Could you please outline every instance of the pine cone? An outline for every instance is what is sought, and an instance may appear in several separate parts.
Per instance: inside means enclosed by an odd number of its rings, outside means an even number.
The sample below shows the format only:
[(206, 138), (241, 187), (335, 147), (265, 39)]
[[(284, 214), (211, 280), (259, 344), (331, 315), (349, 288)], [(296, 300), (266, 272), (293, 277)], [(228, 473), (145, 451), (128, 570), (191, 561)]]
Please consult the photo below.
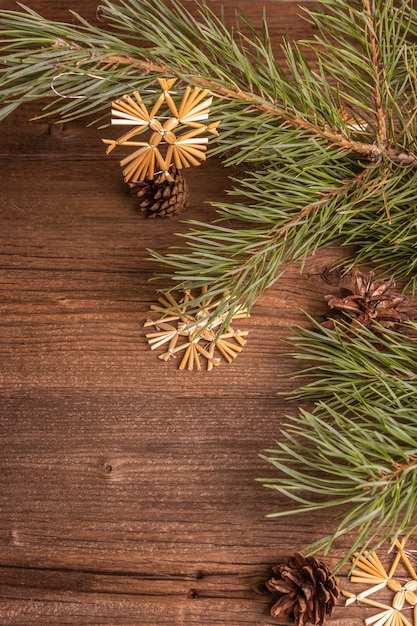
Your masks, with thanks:
[(316, 626), (321, 626), (324, 622), (326, 616), (330, 616), (334, 607), (339, 594), (337, 582), (326, 565), (313, 557), (304, 557), (301, 553), (296, 553), (290, 557), (285, 565), (278, 565), (272, 568), (275, 576), (267, 582), (266, 586), (270, 592), (279, 594), (279, 598), (272, 607), (270, 612), (273, 617), (281, 618), (292, 615), (297, 626), (304, 626), (310, 623)]
[(139, 208), (146, 213), (146, 217), (167, 217), (179, 213), (189, 205), (189, 195), (188, 186), (184, 178), (174, 166), (170, 172), (173, 178), (173, 181), (164, 180), (160, 182), (153, 180), (138, 181), (130, 184), (130, 194), (140, 198)]
[[(325, 297), (330, 308), (353, 320), (353, 323), (358, 323), (370, 327), (375, 320), (387, 328), (391, 328), (403, 320), (405, 316), (396, 308), (406, 299), (403, 295), (391, 292), (395, 285), (394, 281), (374, 280), (374, 274), (370, 272), (367, 276), (358, 270), (355, 275), (354, 291), (344, 289), (340, 297), (330, 295)], [(329, 327), (333, 325), (331, 320), (324, 325)]]

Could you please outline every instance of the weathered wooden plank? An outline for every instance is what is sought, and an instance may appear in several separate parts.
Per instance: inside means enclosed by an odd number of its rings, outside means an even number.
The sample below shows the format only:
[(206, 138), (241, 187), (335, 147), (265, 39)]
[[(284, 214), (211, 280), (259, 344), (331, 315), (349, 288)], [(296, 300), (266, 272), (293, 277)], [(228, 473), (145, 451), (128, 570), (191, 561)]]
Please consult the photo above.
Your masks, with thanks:
[[(225, 626), (229, 624), (269, 626), (288, 626), (292, 622), (279, 620), (268, 616), (268, 607), (264, 606), (260, 609), (261, 601), (254, 602), (240, 599), (233, 602), (217, 598), (179, 599), (170, 597), (142, 598), (102, 598), (92, 599), (87, 595), (81, 604), (75, 599), (67, 599), (60, 601), (27, 601), (20, 599), (14, 602), (6, 602), (2, 612), (5, 626), (18, 624), (24, 626), (31, 624), (74, 624), (78, 626), (91, 625), (134, 626), (138, 624), (142, 626), (169, 625), (188, 626), (192, 624), (196, 626)], [(337, 622), (341, 626), (352, 626), (353, 611), (347, 619), (343, 618)], [(367, 610), (366, 615), (372, 614)]]
[[(169, 575), (169, 579), (157, 573), (152, 576), (71, 571), (0, 568), (0, 581), (4, 576), (6, 585), (2, 597), (4, 624), (14, 624), (18, 618), (21, 624), (37, 623), (36, 618), (46, 624), (53, 623), (58, 614), (63, 623), (92, 624), (160, 624), (225, 624), (230, 622), (240, 624), (288, 624), (288, 621), (279, 621), (268, 616), (272, 596), (263, 588), (263, 579), (259, 571), (249, 573), (230, 570), (228, 574), (196, 571), (194, 575)], [(346, 626), (350, 623), (343, 618), (337, 623)], [(359, 612), (353, 609), (350, 613), (350, 619)], [(108, 621), (109, 613), (112, 621)]]

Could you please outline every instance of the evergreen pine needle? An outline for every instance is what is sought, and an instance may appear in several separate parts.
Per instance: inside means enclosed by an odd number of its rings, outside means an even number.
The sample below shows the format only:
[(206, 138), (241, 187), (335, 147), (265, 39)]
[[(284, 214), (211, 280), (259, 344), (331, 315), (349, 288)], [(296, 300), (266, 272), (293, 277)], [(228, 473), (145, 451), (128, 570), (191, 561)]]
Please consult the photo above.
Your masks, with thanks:
[(276, 449), (266, 451), (262, 458), (278, 470), (278, 475), (263, 481), (264, 485), (279, 492), (294, 502), (294, 507), (270, 515), (276, 517), (316, 510), (336, 510), (338, 522), (333, 534), (322, 538), (308, 548), (313, 552), (320, 550), (328, 552), (336, 539), (347, 534), (355, 540), (339, 567), (357, 550), (378, 546), (417, 529), (417, 427), (415, 417), (417, 402), (417, 323), (408, 321), (400, 330), (389, 330), (376, 324), (371, 328), (338, 322), (334, 329), (327, 329), (314, 322), (312, 328), (299, 330), (294, 336), (295, 358), (310, 362), (297, 375), (308, 380), (289, 396), (301, 403), (314, 402), (312, 411), (300, 407), (298, 415), (289, 418), (287, 425), (281, 430)]

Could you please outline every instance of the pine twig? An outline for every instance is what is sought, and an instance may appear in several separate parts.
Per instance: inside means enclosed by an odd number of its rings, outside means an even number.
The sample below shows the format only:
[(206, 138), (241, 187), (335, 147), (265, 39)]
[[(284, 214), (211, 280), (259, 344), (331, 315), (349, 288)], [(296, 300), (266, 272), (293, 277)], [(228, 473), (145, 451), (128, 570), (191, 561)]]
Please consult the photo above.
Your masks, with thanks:
[(276, 517), (317, 510), (327, 511), (342, 506), (334, 533), (318, 540), (307, 549), (313, 553), (320, 550), (327, 552), (338, 538), (355, 533), (350, 549), (339, 564), (338, 569), (358, 550), (361, 555), (371, 544), (374, 548), (386, 541), (394, 541), (401, 535), (410, 536), (417, 528), (417, 429), (414, 416), (417, 399), (417, 324), (409, 321), (397, 330), (388, 329), (376, 323), (371, 328), (360, 325), (356, 327), (340, 322), (331, 330), (313, 322), (312, 329), (298, 330), (294, 337), (295, 357), (310, 363), (298, 374), (310, 380), (291, 395), (299, 402), (315, 402), (312, 411), (299, 408), (299, 415), (290, 418), (277, 443), (277, 449), (265, 451), (263, 458), (279, 472), (274, 477), (261, 480), (265, 486), (277, 491), (294, 502), (294, 507), (270, 515)]
[[(253, 107), (268, 116), (280, 119), (291, 127), (308, 131), (311, 135), (325, 139), (329, 144), (338, 146), (342, 149), (364, 157), (374, 162), (385, 155), (392, 161), (400, 164), (417, 166), (417, 156), (403, 151), (398, 151), (394, 148), (387, 146), (384, 114), (382, 109), (379, 89), (375, 86), (375, 101), (380, 130), (378, 134), (378, 141), (370, 143), (362, 141), (353, 140), (344, 132), (328, 126), (321, 127), (300, 116), (296, 115), (286, 108), (266, 103), (260, 97), (237, 88), (227, 87), (216, 81), (196, 75), (187, 74), (187, 80), (191, 83), (210, 90), (214, 96)], [(137, 59), (131, 56), (123, 55), (110, 55), (95, 62), (94, 69), (102, 67), (114, 69), (127, 66), (140, 74), (151, 75), (177, 75), (186, 74), (183, 69), (164, 63), (158, 63), (145, 59)], [(88, 56), (78, 64), (90, 63), (94, 56), (92, 51)], [(373, 42), (373, 60), (377, 63), (377, 51)], [(71, 46), (68, 42), (61, 41), (60, 45)]]

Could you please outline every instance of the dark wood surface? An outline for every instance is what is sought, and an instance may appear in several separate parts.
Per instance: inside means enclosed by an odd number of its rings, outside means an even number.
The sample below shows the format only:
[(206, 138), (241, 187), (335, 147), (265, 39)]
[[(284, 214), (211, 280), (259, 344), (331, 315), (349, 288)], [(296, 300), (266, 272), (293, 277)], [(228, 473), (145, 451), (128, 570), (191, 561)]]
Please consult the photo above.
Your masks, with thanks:
[[(337, 288), (325, 281), (326, 270), (339, 252), (329, 251), (310, 259), (302, 275), (294, 267), (262, 297), (241, 327), (250, 331), (246, 348), (232, 365), (224, 364), (210, 372), (180, 372), (173, 363), (162, 363), (148, 347), (143, 326), (159, 285), (149, 280), (159, 268), (148, 259), (148, 247), (162, 252), (178, 241), (174, 233), (185, 230), (184, 218), (211, 220), (215, 212), (206, 201), (223, 199), (229, 184), (227, 171), (214, 159), (186, 174), (192, 192), (188, 213), (165, 220), (146, 220), (126, 192), (116, 160), (104, 157), (100, 131), (78, 121), (64, 126), (30, 119), (39, 109), (26, 105), (0, 126), (0, 306), (1, 380), (0, 417), (2, 449), (0, 468), (0, 623), (4, 625), (45, 625), (236, 626), (286, 623), (270, 617), (271, 596), (262, 588), (274, 565), (334, 527), (333, 516), (314, 514), (275, 521), (264, 517), (288, 504), (255, 480), (273, 472), (258, 456), (275, 442), (286, 414), (296, 410), (276, 394), (294, 387), (290, 375), (294, 368), (284, 343), (294, 325), (306, 323), (302, 310), (318, 316), (325, 312), (324, 294)], [(264, 3), (277, 50), (280, 36), (286, 32), (296, 38), (311, 34), (294, 1), (225, 1), (229, 17), (237, 5), (247, 10), (254, 24), (260, 24)], [(27, 4), (51, 18), (69, 20), (69, 7), (94, 21), (96, 0), (32, 0)], [(373, 609), (344, 608), (341, 601), (329, 623), (340, 626), (359, 624)], [(343, 555), (345, 547), (341, 541), (327, 559), (330, 566)], [(1, 9), (15, 9), (13, 1), (0, 0)], [(209, 2), (217, 12), (221, 2)]]

